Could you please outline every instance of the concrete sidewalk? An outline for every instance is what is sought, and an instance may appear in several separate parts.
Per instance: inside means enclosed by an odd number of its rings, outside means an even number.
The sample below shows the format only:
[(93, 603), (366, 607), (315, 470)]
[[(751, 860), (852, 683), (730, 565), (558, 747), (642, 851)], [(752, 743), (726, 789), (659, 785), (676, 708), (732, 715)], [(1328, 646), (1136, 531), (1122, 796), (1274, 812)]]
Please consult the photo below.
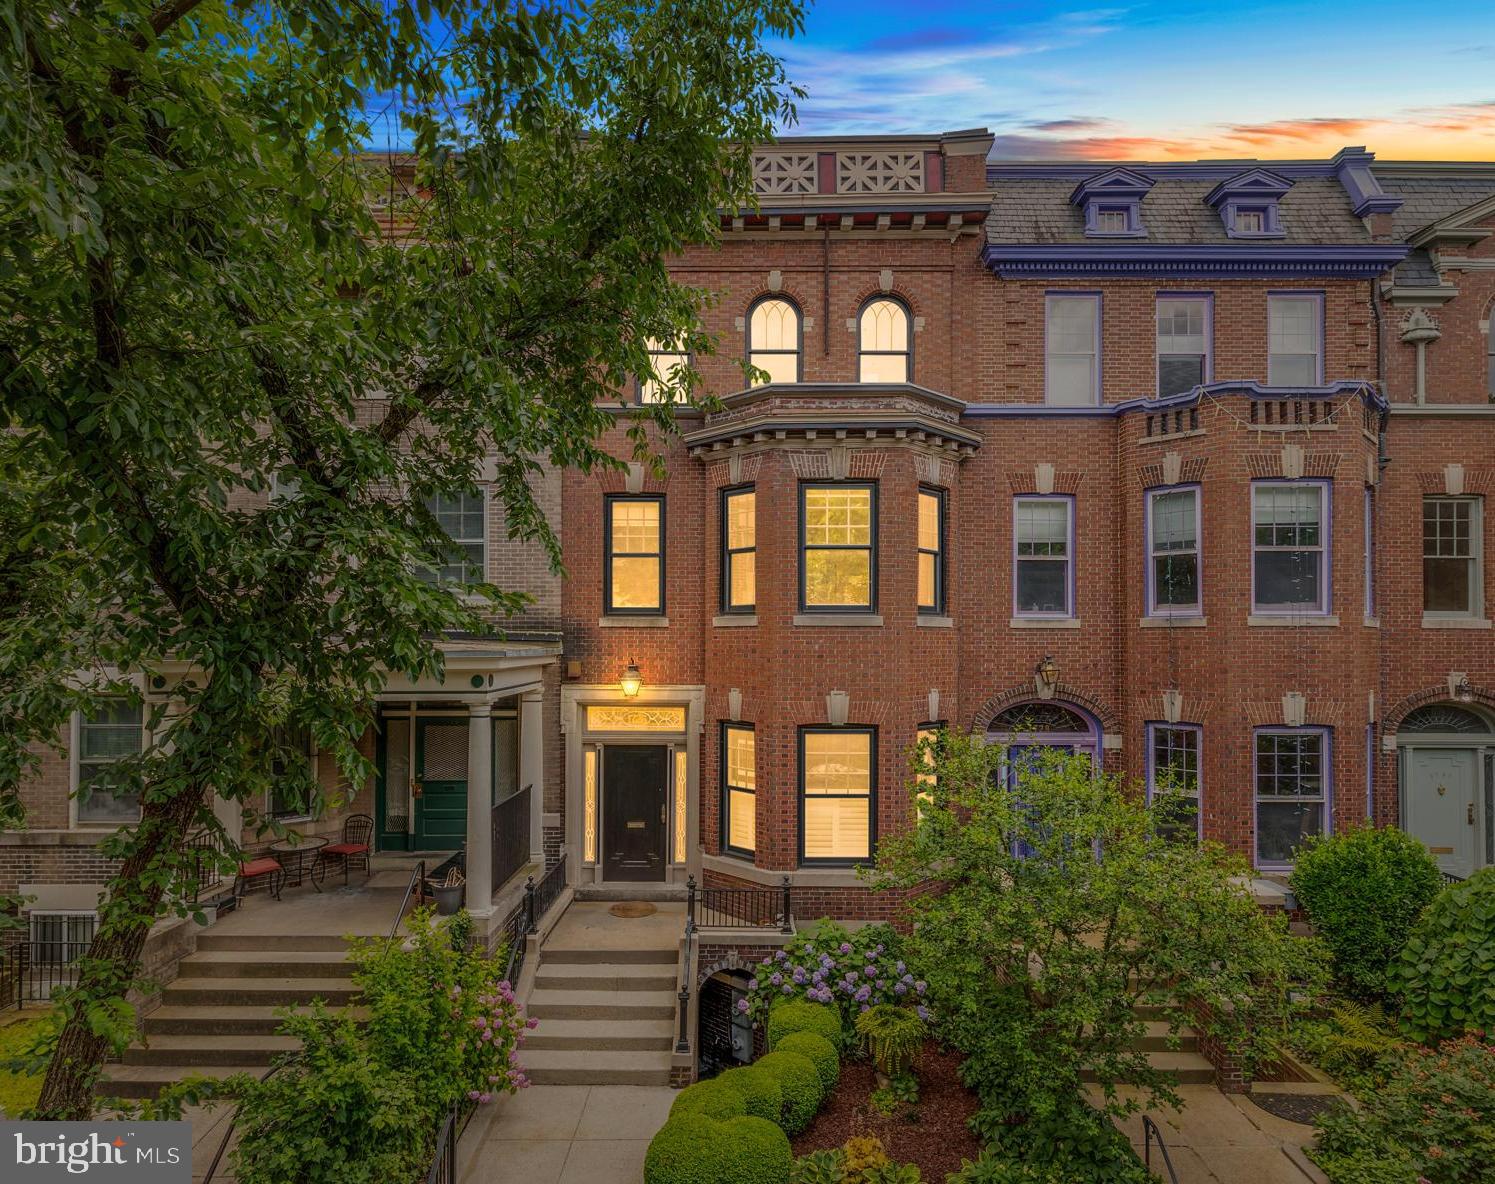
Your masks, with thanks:
[(478, 1109), (460, 1142), (458, 1184), (642, 1184), (644, 1158), (649, 1141), (664, 1122), (678, 1091), (665, 1087), (631, 1086), (539, 1086), (528, 1088)]

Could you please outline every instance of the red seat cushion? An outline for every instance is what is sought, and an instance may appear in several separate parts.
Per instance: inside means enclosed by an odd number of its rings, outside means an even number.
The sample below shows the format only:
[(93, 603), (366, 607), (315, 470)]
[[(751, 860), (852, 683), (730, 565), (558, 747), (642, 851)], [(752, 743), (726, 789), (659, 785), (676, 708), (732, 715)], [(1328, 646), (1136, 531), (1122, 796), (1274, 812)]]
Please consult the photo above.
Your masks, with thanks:
[(368, 851), (368, 844), (346, 843), (338, 843), (323, 848), (324, 854), (341, 855), (347, 855), (363, 853)]
[(239, 870), (240, 876), (249, 877), (262, 875), (282, 870), (280, 863), (275, 858), (261, 857), (241, 864)]

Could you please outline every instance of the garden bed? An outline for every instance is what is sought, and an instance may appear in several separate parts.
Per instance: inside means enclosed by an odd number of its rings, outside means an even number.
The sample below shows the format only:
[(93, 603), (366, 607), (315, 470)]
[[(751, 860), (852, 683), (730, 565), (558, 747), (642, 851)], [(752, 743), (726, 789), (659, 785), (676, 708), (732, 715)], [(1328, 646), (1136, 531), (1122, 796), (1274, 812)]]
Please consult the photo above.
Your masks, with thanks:
[(837, 1087), (807, 1130), (791, 1141), (795, 1156), (838, 1147), (854, 1136), (876, 1135), (892, 1161), (917, 1164), (925, 1181), (942, 1181), (947, 1173), (959, 1168), (963, 1160), (977, 1159), (982, 1145), (966, 1124), (979, 1105), (978, 1099), (960, 1083), (958, 1072), (960, 1056), (929, 1041), (913, 1065), (921, 1088), (918, 1102), (912, 1106), (901, 1104), (888, 1116), (873, 1107), (870, 1098), (877, 1085), (871, 1060), (845, 1060)]

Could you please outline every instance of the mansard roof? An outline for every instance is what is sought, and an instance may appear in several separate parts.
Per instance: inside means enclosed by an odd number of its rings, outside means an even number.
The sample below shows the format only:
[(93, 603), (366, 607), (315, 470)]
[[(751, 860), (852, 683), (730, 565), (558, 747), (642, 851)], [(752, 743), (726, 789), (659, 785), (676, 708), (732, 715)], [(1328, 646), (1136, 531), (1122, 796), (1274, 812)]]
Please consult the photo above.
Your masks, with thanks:
[(1495, 198), (1495, 164), (1484, 162), (1377, 162), (1372, 169), (1386, 191), (1401, 197), (1403, 205), (1392, 215), (1395, 236), (1414, 244), (1406, 259), (1395, 269), (1394, 283), (1397, 288), (1440, 288), (1446, 286), (1433, 263), (1431, 249), (1440, 232), (1453, 233), (1490, 215)]

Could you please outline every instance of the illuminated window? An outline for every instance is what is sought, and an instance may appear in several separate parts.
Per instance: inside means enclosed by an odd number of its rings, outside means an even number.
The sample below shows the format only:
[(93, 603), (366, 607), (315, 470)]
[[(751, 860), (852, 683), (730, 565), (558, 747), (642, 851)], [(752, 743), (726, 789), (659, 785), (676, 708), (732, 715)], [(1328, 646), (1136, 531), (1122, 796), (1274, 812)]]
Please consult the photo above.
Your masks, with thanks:
[(597, 861), (598, 806), (598, 749), (591, 747), (583, 749), (584, 814), (583, 841), (583, 861), (591, 865)]
[(725, 613), (751, 612), (755, 609), (756, 561), (756, 497), (753, 488), (726, 489), (721, 494), (722, 564), (721, 587), (721, 610)]
[(1198, 488), (1188, 488), (1150, 491), (1147, 496), (1148, 522), (1150, 615), (1191, 615), (1200, 612)]
[(111, 788), (111, 770), (116, 761), (139, 754), (143, 750), (144, 732), (142, 706), (123, 699), (111, 698), (100, 701), (93, 713), (79, 717), (77, 763), (79, 796), (77, 808), (78, 822), (120, 824), (138, 821), (140, 817), (139, 793), (114, 793)]
[(659, 615), (664, 612), (664, 575), (663, 538), (664, 498), (658, 495), (640, 496), (609, 495), (605, 503), (604, 611), (609, 614)]
[(638, 383), (638, 398), (640, 403), (648, 404), (683, 401), (686, 395), (685, 389), (686, 373), (691, 364), (690, 354), (677, 345), (670, 346), (650, 338), (646, 345), (652, 369), (652, 376), (641, 377)]
[(688, 848), (688, 753), (685, 747), (675, 747), (673, 751), (674, 781), (674, 862), (681, 864), (687, 862)]
[(437, 496), (427, 500), (426, 506), (449, 540), (440, 563), (424, 571), (423, 575), (439, 583), (455, 585), (472, 585), (486, 580), (486, 548), (485, 501), (482, 492), (476, 490), (451, 497)]
[(1070, 499), (1023, 496), (1015, 500), (1015, 611), (1017, 615), (1072, 617), (1072, 565), (1073, 503)]
[(801, 485), (801, 607), (803, 611), (872, 611), (875, 606), (875, 487), (871, 485), (805, 484)]
[(863, 307), (859, 319), (859, 382), (909, 382), (912, 377), (910, 319), (907, 308), (898, 300), (884, 297), (871, 300)]
[(1163, 813), (1156, 822), (1159, 833), (1169, 837), (1198, 839), (1200, 823), (1200, 746), (1201, 730), (1197, 725), (1148, 723), (1147, 794), (1151, 804), (1155, 795), (1161, 795), (1158, 806)]
[(798, 383), (801, 379), (801, 321), (799, 309), (785, 298), (766, 297), (754, 303), (749, 314), (747, 328), (747, 359), (751, 365), (767, 373), (767, 381), (773, 383)]
[(686, 708), (682, 706), (654, 705), (589, 705), (585, 707), (586, 728), (590, 732), (663, 732), (680, 733), (686, 731)]
[(755, 849), (756, 779), (755, 733), (750, 725), (722, 724), (723, 792), (723, 845), (730, 852), (751, 856)]
[(945, 494), (943, 490), (920, 489), (918, 493), (917, 586), (917, 608), (920, 613), (939, 615), (945, 612)]
[(942, 723), (933, 722), (920, 726), (916, 733), (916, 762), (919, 770), (915, 773), (917, 818), (922, 821), (927, 807), (933, 800), (934, 791), (937, 784), (936, 764)]
[(873, 841), (874, 729), (859, 727), (803, 728), (800, 732), (800, 769), (802, 857), (805, 862), (848, 863), (870, 859)]

